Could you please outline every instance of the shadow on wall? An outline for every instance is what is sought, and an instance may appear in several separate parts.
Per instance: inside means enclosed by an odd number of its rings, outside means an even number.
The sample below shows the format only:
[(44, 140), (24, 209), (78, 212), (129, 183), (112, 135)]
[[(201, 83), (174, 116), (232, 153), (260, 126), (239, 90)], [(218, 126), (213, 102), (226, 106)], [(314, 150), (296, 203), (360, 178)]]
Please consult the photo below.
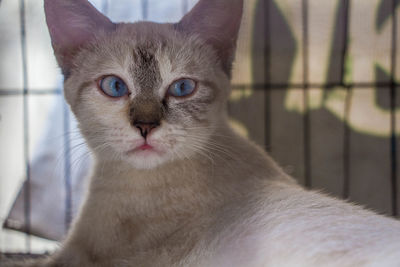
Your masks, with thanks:
[[(252, 93), (243, 93), (241, 99), (230, 104), (231, 115), (248, 129), (250, 137), (265, 147), (280, 164), (301, 183), (309, 185), (365, 205), (382, 213), (393, 214), (394, 202), (400, 203), (398, 199), (394, 199), (392, 194), (393, 178), (399, 179), (399, 171), (394, 178), (391, 150), (400, 148), (400, 126), (393, 129), (392, 117), (396, 125), (400, 125), (400, 96), (399, 87), (392, 89), (397, 91), (394, 110), (391, 106), (391, 66), (393, 59), (400, 63), (400, 52), (392, 57), (392, 1), (387, 0), (363, 1), (351, 1), (350, 6), (346, 6), (346, 1), (309, 1), (306, 15), (302, 6), (302, 1), (294, 2), (265, 0), (257, 2), (254, 11), (254, 21), (252, 45)], [(399, 17), (399, 1), (396, 1), (396, 11)], [(399, 82), (400, 72), (399, 67), (395, 76)], [(308, 22), (304, 28), (304, 14)], [(242, 113), (243, 107), (251, 112)], [(259, 110), (266, 110), (263, 115)]]

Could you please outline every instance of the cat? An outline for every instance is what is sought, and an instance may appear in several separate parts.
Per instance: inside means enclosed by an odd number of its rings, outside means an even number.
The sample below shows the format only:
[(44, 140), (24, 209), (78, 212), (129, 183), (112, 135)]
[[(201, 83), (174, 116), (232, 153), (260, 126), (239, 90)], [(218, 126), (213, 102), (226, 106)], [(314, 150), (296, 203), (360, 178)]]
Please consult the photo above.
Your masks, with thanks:
[(379, 215), (358, 206), (301, 187), (276, 164), (260, 147), (236, 134), (229, 126), (226, 108), (230, 89), (231, 72), (243, 7), (243, 0), (201, 0), (176, 24), (160, 24), (145, 22), (115, 24), (99, 12), (86, 0), (45, 0), (45, 12), (55, 54), (65, 78), (65, 97), (78, 120), (80, 129), (95, 157), (87, 199), (69, 234), (59, 250), (47, 259), (29, 263), (14, 263), (9, 266), (82, 266), (86, 267), (127, 266), (244, 266), (254, 267), (269, 266), (400, 266), (400, 221)]

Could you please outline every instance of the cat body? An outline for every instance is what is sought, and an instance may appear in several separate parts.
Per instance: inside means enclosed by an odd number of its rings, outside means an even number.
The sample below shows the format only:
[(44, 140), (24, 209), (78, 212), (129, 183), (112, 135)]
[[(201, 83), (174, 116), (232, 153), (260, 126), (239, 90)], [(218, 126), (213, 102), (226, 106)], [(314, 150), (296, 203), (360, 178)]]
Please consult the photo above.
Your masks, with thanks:
[(78, 217), (60, 250), (44, 261), (10, 266), (97, 266), (247, 266), (251, 267), (272, 266), (400, 266), (400, 222), (374, 213), (349, 203), (302, 188), (277, 165), (261, 148), (234, 133), (228, 123), (226, 107), (230, 89), (230, 74), (243, 5), (242, 0), (202, 0), (177, 24), (159, 24), (148, 22), (129, 24), (114, 24), (96, 10), (85, 0), (45, 0), (46, 16), (56, 56), (65, 77), (65, 96), (79, 122), (79, 127), (95, 157), (87, 198)]
[[(212, 161), (204, 157), (194, 158), (190, 165), (171, 163), (158, 170), (132, 170), (129, 165), (98, 162), (93, 173), (89, 194), (79, 218), (60, 251), (44, 262), (36, 263), (28, 266), (85, 266), (89, 267), (126, 266), (245, 266), (253, 267), (268, 266), (399, 266), (400, 228), (398, 221), (374, 214), (357, 206), (304, 189), (281, 171), (270, 172), (278, 168), (261, 149), (233, 134), (221, 138), (235, 143), (230, 145), (231, 156), (221, 154)], [(237, 156), (238, 164), (229, 157)], [(266, 180), (265, 173), (270, 175)]]

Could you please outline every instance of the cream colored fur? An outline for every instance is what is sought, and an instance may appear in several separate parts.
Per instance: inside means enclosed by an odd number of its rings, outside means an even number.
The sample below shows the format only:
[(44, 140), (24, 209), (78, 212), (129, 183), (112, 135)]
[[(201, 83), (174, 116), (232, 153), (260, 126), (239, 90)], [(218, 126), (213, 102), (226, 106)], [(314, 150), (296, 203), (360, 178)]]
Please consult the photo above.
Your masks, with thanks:
[[(138, 23), (131, 25), (120, 25), (113, 33), (102, 32), (75, 56), (70, 74), (65, 84), (65, 95), (79, 121), (80, 127), (96, 159), (88, 195), (79, 217), (59, 251), (45, 261), (11, 266), (67, 266), (76, 267), (141, 266), (251, 267), (276, 266), (400, 266), (400, 222), (374, 213), (352, 204), (301, 187), (278, 166), (261, 148), (237, 135), (228, 125), (225, 107), (229, 93), (229, 74), (221, 68), (216, 50), (199, 35), (188, 36), (178, 32), (169, 24)], [(143, 141), (138, 131), (131, 126), (127, 115), (130, 102), (141, 96), (144, 89), (138, 87), (130, 68), (136, 61), (131, 56), (132, 48), (149, 43), (155, 46), (155, 55), (162, 81), (152, 97), (162, 99), (170, 83), (181, 77), (190, 77), (199, 81), (198, 92), (192, 96), (194, 110), (186, 114), (182, 107), (189, 99), (168, 99), (173, 114), (148, 138), (162, 153), (126, 155), (125, 151)], [(97, 77), (109, 74), (118, 74), (133, 92), (128, 98), (112, 100), (99, 93), (95, 81)], [(219, 5), (242, 5), (240, 0), (214, 0)], [(204, 5), (212, 5), (210, 0), (201, 0)], [(198, 121), (194, 115), (202, 115)]]

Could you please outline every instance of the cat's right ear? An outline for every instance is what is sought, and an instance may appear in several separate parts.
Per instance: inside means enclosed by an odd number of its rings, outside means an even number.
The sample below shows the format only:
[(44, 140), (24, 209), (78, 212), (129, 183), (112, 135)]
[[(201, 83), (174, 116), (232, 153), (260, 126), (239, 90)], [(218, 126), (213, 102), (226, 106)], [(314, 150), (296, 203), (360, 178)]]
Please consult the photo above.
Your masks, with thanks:
[(94, 37), (96, 32), (101, 31), (113, 31), (117, 25), (113, 23), (86, 0), (44, 0), (44, 4), (46, 19), (50, 34), (54, 51), (58, 62), (62, 70), (64, 75), (68, 75), (71, 69), (73, 58), (80, 47), (91, 41)]

